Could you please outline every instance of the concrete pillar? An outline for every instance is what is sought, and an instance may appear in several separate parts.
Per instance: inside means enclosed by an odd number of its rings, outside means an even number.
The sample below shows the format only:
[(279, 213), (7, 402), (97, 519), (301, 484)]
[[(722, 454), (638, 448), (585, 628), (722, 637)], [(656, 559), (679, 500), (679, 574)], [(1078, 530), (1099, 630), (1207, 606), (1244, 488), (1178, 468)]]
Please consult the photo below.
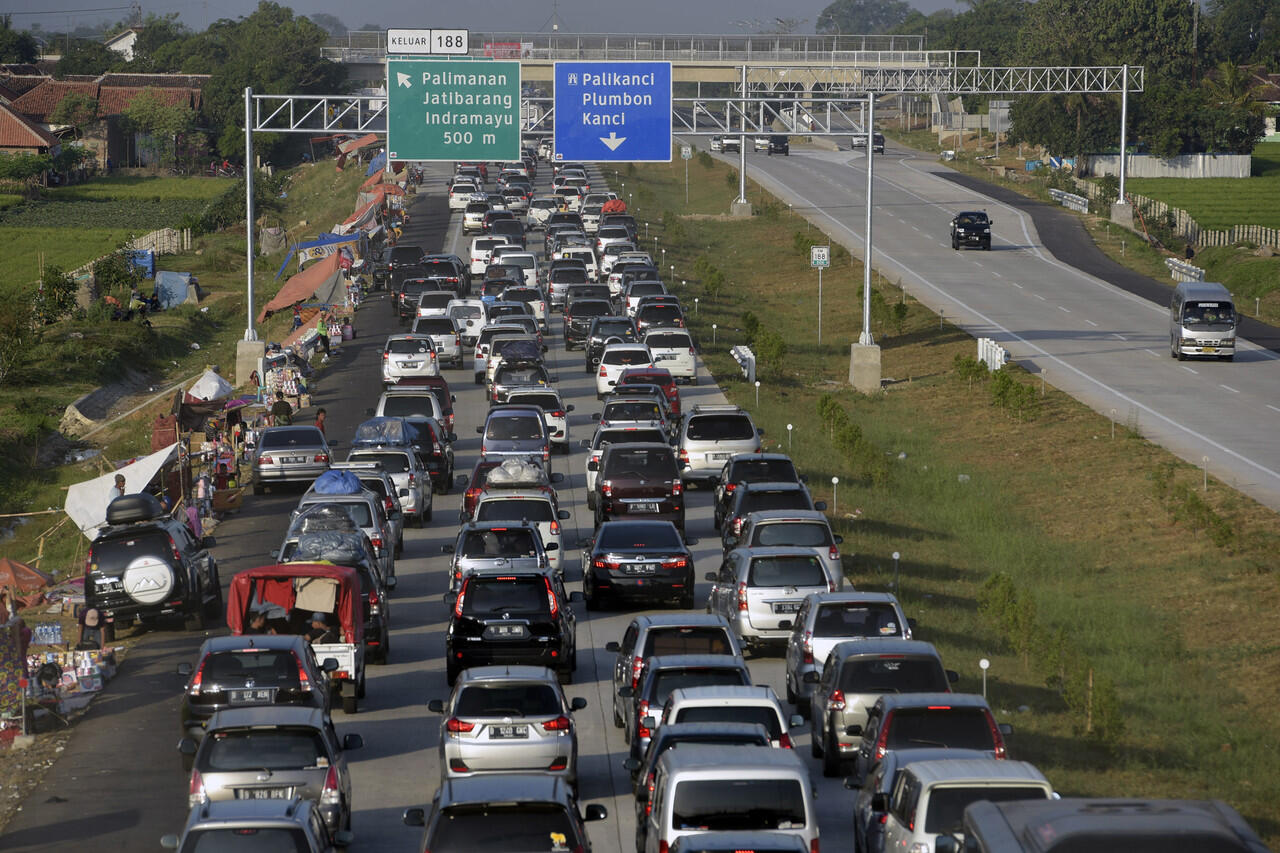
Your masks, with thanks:
[(237, 342), (236, 352), (235, 373), (233, 379), (234, 384), (238, 387), (247, 385), (252, 372), (258, 370), (265, 353), (265, 341), (255, 340), (250, 341), (242, 340)]
[(856, 391), (866, 394), (879, 393), (881, 389), (881, 351), (878, 345), (855, 344), (851, 344), (851, 351), (849, 375), (849, 381)]

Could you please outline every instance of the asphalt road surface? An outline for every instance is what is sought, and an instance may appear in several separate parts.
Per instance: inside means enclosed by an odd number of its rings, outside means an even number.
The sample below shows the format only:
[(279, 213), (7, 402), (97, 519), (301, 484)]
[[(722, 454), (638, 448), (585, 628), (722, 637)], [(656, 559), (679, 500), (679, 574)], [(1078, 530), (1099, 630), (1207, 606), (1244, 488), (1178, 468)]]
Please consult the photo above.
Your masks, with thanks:
[[(1113, 268), (1090, 260), (1096, 254), (1072, 219), (1030, 215), (1008, 197), (984, 195), (981, 183), (954, 179), (954, 173), (930, 159), (891, 146), (876, 158), (872, 232), (875, 268), (905, 286), (911, 295), (976, 337), (994, 338), (1031, 372), (1045, 372), (1046, 381), (1124, 425), (1136, 425), (1144, 435), (1196, 466), (1208, 463), (1209, 473), (1274, 509), (1280, 510), (1280, 356), (1267, 348), (1276, 345), (1273, 329), (1248, 325), (1259, 339), (1240, 343), (1234, 363), (1194, 360), (1180, 363), (1169, 356), (1168, 290), (1143, 292), (1134, 281), (1112, 284)], [(748, 175), (861, 257), (865, 222), (866, 152), (844, 150), (836, 152), (796, 147), (788, 157), (748, 153)], [(991, 252), (950, 249), (948, 223), (956, 211), (985, 208), (995, 222)], [(824, 284), (828, 295), (841, 286), (857, 289), (861, 283), (829, 273)], [(799, 298), (816, 300), (816, 277), (811, 290)], [(1055, 231), (1044, 235), (1036, 227), (1046, 225)], [(722, 157), (736, 166), (737, 155)]]
[[(77, 728), (60, 760), (0, 837), (0, 851), (64, 851), (77, 846), (105, 853), (157, 850), (160, 835), (181, 830), (186, 817), (187, 780), (176, 751), (180, 692), (185, 681), (174, 673), (178, 664), (192, 659), (201, 641), (197, 634), (158, 631), (143, 638)], [(421, 830), (403, 826), (399, 816), (406, 807), (428, 805), (439, 781), (438, 734), (441, 718), (426, 709), (429, 699), (448, 697), (443, 660), (448, 566), (439, 546), (454, 542), (460, 496), (457, 490), (435, 498), (433, 522), (424, 529), (406, 528), (404, 554), (397, 563), (398, 586), (391, 600), (392, 650), (389, 665), (368, 668), (368, 694), (354, 717), (334, 711), (339, 733), (362, 733), (366, 747), (349, 755), (353, 779), (355, 853), (420, 850)], [(633, 808), (622, 732), (612, 726), (609, 640), (619, 640), (634, 611), (590, 613), (578, 602), (578, 669), (565, 694), (587, 698), (589, 706), (576, 714), (580, 746), (579, 769), (581, 801), (606, 804), (610, 819), (588, 825), (593, 848), (600, 853), (634, 850)], [(379, 355), (385, 335), (401, 331), (383, 295), (374, 295), (357, 313), (357, 339), (343, 345), (335, 366), (316, 386), (314, 404), (328, 409), (328, 434), (343, 459), (352, 433), (380, 392)], [(569, 417), (572, 454), (553, 457), (553, 469), (568, 475), (559, 490), (561, 506), (573, 513), (565, 525), (568, 589), (581, 589), (577, 542), (592, 533), (592, 517), (585, 504), (585, 455), (576, 442), (592, 435), (591, 412), (600, 411), (581, 350), (565, 352), (559, 315), (551, 319), (549, 365), (565, 401), (576, 407)], [(225, 583), (237, 571), (271, 561), (300, 490), (276, 490), (258, 498), (247, 494), (243, 510), (218, 526), (216, 554)], [(430, 168), (401, 245), (416, 244), (429, 251), (453, 250), (466, 259), (470, 241), (460, 234), (460, 216), (449, 217), (441, 193), (447, 172)], [(488, 409), (481, 387), (473, 384), (469, 361), (465, 369), (445, 371), (456, 397), (456, 471), (469, 472), (478, 455), (479, 438), (474, 431)], [(824, 848), (850, 850), (849, 796), (835, 779), (824, 779), (803, 735), (796, 738), (796, 749), (811, 765)], [(701, 575), (719, 566), (719, 539), (712, 527), (710, 491), (688, 492), (687, 534), (694, 539), (698, 608), (704, 605), (708, 586)], [(753, 679), (785, 694), (781, 657), (751, 659)], [(725, 400), (703, 371), (699, 385), (682, 389), (684, 405)], [(537, 181), (542, 188), (551, 180), (546, 166)], [(540, 231), (529, 243), (540, 249)]]

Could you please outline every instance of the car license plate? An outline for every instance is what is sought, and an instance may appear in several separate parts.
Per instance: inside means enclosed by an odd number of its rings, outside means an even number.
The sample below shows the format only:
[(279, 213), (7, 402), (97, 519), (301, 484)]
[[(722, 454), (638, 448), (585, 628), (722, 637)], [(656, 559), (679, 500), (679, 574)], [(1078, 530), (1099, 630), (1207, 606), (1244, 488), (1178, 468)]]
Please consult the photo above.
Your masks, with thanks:
[(624, 573), (631, 575), (644, 575), (657, 573), (658, 563), (633, 563), (631, 564), (626, 564), (624, 568)]
[(405, 361), (401, 363), (401, 367), (407, 369), (412, 369), (420, 367), (420, 362), (414, 361)]
[(526, 630), (525, 626), (518, 624), (501, 624), (488, 626), (485, 631), (485, 635), (490, 638), (507, 639), (523, 638), (526, 634)]
[(631, 511), (639, 513), (657, 513), (659, 510), (659, 504), (656, 502), (629, 503), (628, 507)]
[(242, 704), (268, 702), (274, 702), (275, 688), (259, 688), (257, 689), (236, 689), (228, 691), (229, 702), (233, 704)]
[(729, 453), (707, 453), (706, 458), (710, 461), (720, 462), (727, 461), (733, 455)]
[(668, 354), (658, 353), (654, 355), (656, 361), (668, 360), (672, 360), (676, 359), (676, 354)]
[(800, 602), (796, 601), (794, 602), (775, 602), (773, 605), (773, 612), (776, 614), (785, 614), (798, 612), (800, 606)]
[(300, 456), (294, 457), (283, 457), (283, 462), (287, 464), (304, 464), (307, 458)]
[(242, 800), (264, 800), (287, 799), (291, 798), (291, 789), (286, 787), (274, 787), (269, 788), (235, 789), (236, 798)]
[(528, 739), (528, 725), (496, 725), (489, 727), (489, 739)]

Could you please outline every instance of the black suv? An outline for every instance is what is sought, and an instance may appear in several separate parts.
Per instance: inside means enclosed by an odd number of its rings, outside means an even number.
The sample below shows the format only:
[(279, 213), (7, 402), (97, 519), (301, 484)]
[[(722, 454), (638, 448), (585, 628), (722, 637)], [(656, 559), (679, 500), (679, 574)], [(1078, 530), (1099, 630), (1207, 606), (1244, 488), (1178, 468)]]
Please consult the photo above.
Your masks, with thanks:
[(772, 135), (769, 138), (768, 155), (772, 155), (776, 153), (789, 156), (789, 137), (784, 135)]
[(608, 299), (586, 298), (573, 298), (573, 288), (571, 288), (568, 302), (564, 312), (564, 339), (566, 351), (586, 343), (592, 323), (598, 317), (612, 315), (614, 310), (612, 303)]
[(688, 544), (670, 521), (629, 520), (605, 522), (582, 551), (583, 591), (588, 609), (595, 609), (610, 600), (619, 597), (659, 600), (674, 599), (682, 608), (694, 607), (694, 560)]
[(733, 500), (740, 483), (765, 482), (804, 482), (808, 479), (797, 472), (791, 459), (784, 454), (745, 453), (734, 455), (725, 463), (715, 487), (714, 514), (714, 528), (719, 530)]
[(585, 371), (589, 374), (594, 372), (606, 342), (615, 337), (621, 342), (635, 343), (639, 340), (634, 320), (626, 317), (609, 315), (593, 317), (584, 344), (586, 360)]
[(581, 593), (566, 594), (560, 580), (555, 575), (525, 571), (498, 576), (471, 575), (464, 578), (460, 592), (445, 595), (445, 601), (453, 606), (446, 637), (446, 669), (448, 684), (452, 686), (463, 669), (474, 666), (506, 664), (526, 664), (547, 667), (556, 671), (561, 683), (569, 683), (576, 667), (576, 618), (568, 602), (580, 600)]
[(85, 591), (86, 607), (97, 609), (103, 617), (108, 641), (113, 640), (115, 623), (137, 620), (148, 625), (162, 617), (179, 616), (191, 627), (202, 630), (217, 622), (224, 606), (216, 562), (208, 550), (214, 545), (213, 537), (195, 538), (186, 524), (169, 516), (156, 498), (146, 492), (116, 497), (105, 511), (107, 524), (90, 546), (86, 564)]
[(182, 696), (181, 717), (182, 736), (198, 741), (203, 738), (205, 727), (214, 713), (225, 708), (273, 705), (308, 706), (328, 711), (330, 707), (327, 671), (336, 668), (336, 662), (330, 664), (327, 670), (316, 658), (306, 637), (294, 634), (262, 634), (247, 636), (224, 636), (205, 640), (199, 651), (194, 668), (191, 664), (179, 664), (178, 674), (189, 677)]
[(674, 449), (667, 443), (617, 443), (606, 446), (598, 463), (598, 470), (595, 482), (595, 521), (597, 527), (608, 520), (620, 518), (670, 521), (683, 532), (685, 523), (685, 508), (683, 489)]
[(394, 297), (393, 306), (399, 320), (403, 323), (410, 322), (416, 317), (422, 293), (443, 290), (438, 280), (423, 276), (420, 267), (412, 267), (412, 274), (402, 277), (397, 272), (392, 275)]
[(962, 211), (953, 218), (950, 223), (951, 246), (956, 251), (962, 246), (976, 246), (984, 250), (990, 250), (991, 244), (991, 227), (993, 223), (985, 211)]

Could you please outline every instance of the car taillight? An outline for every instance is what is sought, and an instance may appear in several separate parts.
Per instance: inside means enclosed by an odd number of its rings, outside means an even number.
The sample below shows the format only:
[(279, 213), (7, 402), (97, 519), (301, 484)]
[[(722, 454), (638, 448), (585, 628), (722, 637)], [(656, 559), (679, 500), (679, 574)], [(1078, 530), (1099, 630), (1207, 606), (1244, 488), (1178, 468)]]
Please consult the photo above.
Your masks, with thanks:
[(188, 691), (188, 695), (193, 696), (198, 696), (201, 690), (203, 671), (205, 664), (202, 660), (192, 679), (191, 685)]
[(445, 728), (448, 733), (466, 733), (474, 730), (476, 724), (460, 720), (455, 717), (451, 717), (446, 722)]
[(664, 839), (659, 841), (658, 846), (658, 853), (669, 853), (669, 846), (668, 842)]
[(555, 619), (558, 615), (559, 605), (555, 592), (552, 588), (549, 579), (544, 576), (544, 581), (547, 593), (551, 619)]
[(612, 497), (612, 486), (611, 481), (605, 480), (600, 484), (602, 493), (606, 497)]
[(692, 356), (696, 354), (694, 349), (695, 348), (691, 347), (688, 350), (688, 354)]
[(330, 460), (329, 454), (316, 454), (313, 460), (314, 463), (319, 463), (328, 464)]
[(843, 711), (846, 706), (846, 700), (842, 690), (837, 689), (833, 691), (828, 700), (828, 709), (835, 711)]
[(671, 490), (671, 496), (682, 496), (682, 482), (678, 480), (672, 483)]
[(384, 511), (389, 515), (393, 511), (394, 507), (393, 500), (389, 497), (384, 497)]
[(438, 455), (444, 455), (444, 450), (442, 446), (439, 442), (433, 442), (433, 454)]
[[(597, 569), (616, 570), (620, 567), (620, 563), (614, 561), (600, 560), (593, 560), (593, 567)], [(638, 657), (636, 660), (640, 660)]]
[(646, 782), (647, 798), (646, 797), (645, 811), (646, 817), (652, 812), (652, 797), (655, 786), (655, 771), (650, 771), (647, 776)]
[(744, 581), (738, 584), (738, 607), (739, 611), (748, 611), (747, 585)]
[(371, 542), (372, 546), (376, 549), (381, 549), (383, 546), (383, 541), (381, 537), (372, 537)]
[(997, 759), (1007, 759), (1007, 750), (1002, 735), (996, 722), (990, 712), (987, 712), (987, 719), (993, 740), (994, 748), (994, 757)]
[(679, 460), (682, 464), (687, 465), (689, 461), (689, 456), (688, 451), (682, 448), (678, 453)]
[(562, 409), (557, 411), (552, 411), (547, 413), (549, 417), (557, 418), (561, 418), (565, 416), (565, 413)]
[(455, 334), (455, 345), (460, 347), (462, 342), (460, 334)]
[(606, 368), (602, 362), (599, 372), (599, 376), (603, 377), (607, 376), (607, 372)]
[(383, 356), (383, 360), (388, 362), (389, 358), (389, 353), (384, 351)]
[(376, 591), (371, 591), (369, 595), (370, 615), (380, 614), (380, 599)]
[(544, 445), (542, 456), (544, 461), (550, 461), (550, 449), (549, 445)]
[(468, 579), (463, 582), (462, 587), (455, 602), (454, 613), (455, 617), (461, 617), (464, 600), (466, 595), (470, 580)]
[(568, 731), (570, 727), (570, 720), (567, 716), (561, 715), (554, 719), (541, 723), (543, 730), (548, 732), (555, 731)]
[(889, 710), (882, 722), (880, 732), (875, 746), (874, 757), (876, 761), (882, 759), (887, 751), (887, 741), (894, 712)]
[(416, 474), (412, 473), (409, 473), (408, 480), (408, 485), (412, 486), (416, 485)]
[(295, 655), (295, 661), (297, 665), (300, 690), (307, 691), (311, 691), (311, 685), (309, 677), (301, 659)]
[(661, 566), (665, 569), (674, 569), (685, 568), (688, 564), (688, 560), (683, 557), (662, 561)]
[(806, 664), (813, 664), (814, 662), (811, 638), (813, 633), (807, 631), (802, 645), (803, 651), (803, 658), (802, 662)]
[(641, 723), (648, 716), (649, 708), (649, 702), (646, 700), (642, 700), (638, 703), (637, 716), (637, 737), (642, 738), (647, 738), (651, 736), (651, 731)]
[(464, 506), (468, 512), (474, 511), (474, 504), (483, 490), (477, 487), (473, 487), (466, 490), (464, 497)]
[(736, 490), (737, 483), (729, 483), (725, 485), (724, 490), (727, 493), (731, 493)]
[(820, 853), (820, 843), (818, 838), (814, 838), (811, 842), (810, 847), (810, 853)]
[(174, 538), (170, 535), (168, 538), (172, 554), (175, 562), (181, 565), (182, 561), (181, 554)]
[(742, 516), (738, 516), (733, 520), (732, 531), (735, 536), (740, 534), (743, 526), (744, 519)]
[(341, 792), (339, 786), (339, 779), (336, 765), (331, 765), (326, 775), (324, 784), (320, 798), (321, 805), (333, 806), (341, 804)]
[(197, 770), (193, 770), (191, 776), (189, 784), (189, 807), (194, 807), (208, 802), (208, 796), (203, 781), (201, 773)]
[(640, 676), (644, 661), (643, 657), (637, 655), (633, 657), (632, 666), (632, 674), (631, 685), (634, 690), (638, 687), (638, 681)]
[(788, 749), (792, 749), (793, 745), (788, 733), (783, 732), (780, 736), (779, 743), (780, 748)]

